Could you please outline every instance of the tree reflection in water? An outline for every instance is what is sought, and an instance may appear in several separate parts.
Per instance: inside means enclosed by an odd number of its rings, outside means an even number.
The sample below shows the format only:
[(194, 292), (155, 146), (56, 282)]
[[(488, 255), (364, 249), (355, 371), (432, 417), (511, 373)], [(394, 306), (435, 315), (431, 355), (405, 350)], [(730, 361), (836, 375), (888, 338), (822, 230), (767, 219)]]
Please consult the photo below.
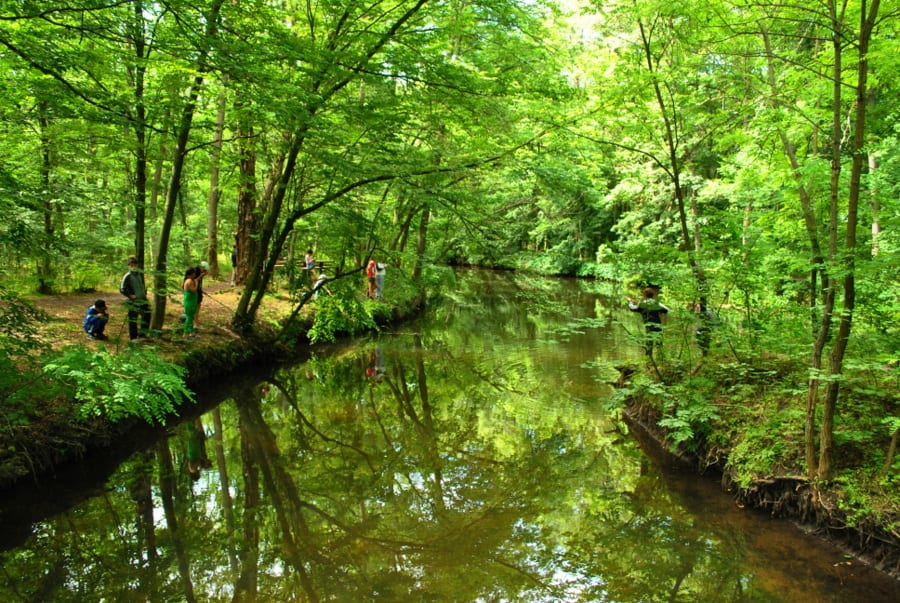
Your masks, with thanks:
[[(848, 577), (809, 570), (822, 562), (799, 535), (786, 537), (783, 551), (765, 550), (759, 523), (719, 506), (680, 486), (645, 455), (605, 404), (594, 366), (622, 351), (609, 309), (579, 283), (568, 283), (579, 303), (562, 303), (559, 284), (490, 275), (476, 287), (465, 280), (419, 333), (387, 335), (349, 349), (339, 347), (268, 376), (233, 382), (224, 401), (202, 415), (216, 459), (193, 483), (187, 471), (187, 429), (173, 425), (166, 440), (124, 462), (104, 493), (33, 527), (34, 536), (20, 548), (2, 552), (1, 600), (89, 601), (559, 601), (840, 601), (860, 587)], [(770, 562), (766, 555), (779, 559), (790, 556), (792, 565)]]

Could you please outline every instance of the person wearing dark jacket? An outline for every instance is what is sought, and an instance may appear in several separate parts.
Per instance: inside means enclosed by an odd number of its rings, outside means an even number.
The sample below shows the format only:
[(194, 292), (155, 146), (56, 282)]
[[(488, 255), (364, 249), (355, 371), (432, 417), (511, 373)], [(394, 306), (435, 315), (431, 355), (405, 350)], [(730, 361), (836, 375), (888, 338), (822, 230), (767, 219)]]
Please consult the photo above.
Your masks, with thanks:
[(643, 298), (640, 302), (630, 297), (627, 298), (629, 310), (640, 313), (644, 322), (645, 330), (645, 339), (644, 348), (647, 355), (651, 355), (657, 341), (661, 338), (662, 324), (662, 315), (668, 313), (668, 308), (656, 299), (657, 289), (648, 285), (643, 291)]
[(145, 286), (144, 276), (135, 257), (130, 257), (128, 261), (128, 272), (123, 276), (120, 286), (120, 291), (126, 298), (125, 304), (127, 311), (130, 340), (135, 340), (141, 337), (145, 337), (149, 329), (150, 317), (150, 307)]
[(103, 333), (108, 322), (109, 318), (106, 302), (102, 299), (98, 299), (87, 309), (83, 323), (83, 328), (90, 339), (107, 340), (108, 336)]
[(194, 316), (194, 330), (196, 330), (198, 326), (198, 317), (204, 297), (203, 284), (204, 276), (208, 274), (210, 267), (209, 263), (205, 261), (201, 261), (195, 269), (197, 288), (197, 307)]

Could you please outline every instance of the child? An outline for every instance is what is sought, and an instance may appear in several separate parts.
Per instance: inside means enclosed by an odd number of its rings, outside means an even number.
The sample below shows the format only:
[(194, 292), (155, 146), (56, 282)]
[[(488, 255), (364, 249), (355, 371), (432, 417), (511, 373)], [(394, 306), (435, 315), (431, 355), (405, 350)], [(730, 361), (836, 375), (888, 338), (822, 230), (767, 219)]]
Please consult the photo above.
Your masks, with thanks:
[(313, 288), (313, 292), (312, 299), (317, 299), (320, 289), (324, 289), (326, 294), (330, 295), (333, 293), (325, 286), (325, 282), (329, 279), (325, 273), (321, 273), (317, 278)]
[(90, 339), (105, 340), (109, 339), (104, 332), (109, 316), (106, 303), (103, 299), (98, 299), (87, 310), (82, 327)]

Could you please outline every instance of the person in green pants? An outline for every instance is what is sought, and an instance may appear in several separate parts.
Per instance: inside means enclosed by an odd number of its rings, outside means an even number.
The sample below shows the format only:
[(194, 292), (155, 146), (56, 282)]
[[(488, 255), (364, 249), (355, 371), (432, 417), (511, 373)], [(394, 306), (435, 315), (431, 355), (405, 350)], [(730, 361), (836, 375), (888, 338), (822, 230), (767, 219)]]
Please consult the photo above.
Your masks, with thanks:
[(195, 337), (194, 328), (194, 319), (199, 305), (198, 282), (199, 270), (193, 267), (186, 271), (182, 287), (184, 294), (183, 306), (185, 317), (183, 332), (184, 338), (190, 339)]

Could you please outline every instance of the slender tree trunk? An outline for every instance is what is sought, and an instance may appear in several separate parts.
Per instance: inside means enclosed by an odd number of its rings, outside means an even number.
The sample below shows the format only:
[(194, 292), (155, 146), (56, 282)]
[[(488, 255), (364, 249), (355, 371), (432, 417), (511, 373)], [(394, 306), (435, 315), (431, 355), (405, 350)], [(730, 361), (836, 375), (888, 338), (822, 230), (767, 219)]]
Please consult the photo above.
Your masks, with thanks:
[(133, 123), (135, 139), (135, 180), (134, 201), (135, 217), (134, 250), (139, 266), (143, 267), (145, 262), (147, 187), (148, 164), (146, 142), (146, 109), (144, 101), (145, 86), (146, 36), (144, 26), (144, 6), (142, 0), (136, 0), (133, 4), (133, 24), (131, 31), (135, 54), (135, 66), (133, 70), (134, 103), (134, 116)]
[(51, 185), (51, 144), (49, 131), (50, 127), (50, 122), (47, 116), (49, 103), (42, 100), (39, 104), (39, 116), (41, 148), (41, 174), (40, 178), (43, 190), (41, 204), (41, 210), (43, 222), (43, 233), (46, 243), (44, 247), (40, 250), (37, 270), (38, 284), (38, 292), (47, 295), (53, 293), (54, 284), (53, 265), (48, 250), (54, 235), (53, 214), (50, 189)]
[[(867, 14), (865, 0), (861, 4), (860, 29), (857, 43), (859, 58), (855, 91), (855, 116), (853, 124), (852, 157), (847, 209), (845, 218), (846, 228), (844, 247), (839, 268), (843, 274), (843, 304), (835, 343), (830, 356), (829, 370), (832, 377), (828, 382), (823, 411), (823, 417), (820, 435), (820, 448), (818, 472), (818, 479), (827, 480), (832, 476), (833, 425), (840, 391), (840, 379), (835, 378), (842, 374), (844, 357), (851, 333), (855, 306), (855, 273), (857, 246), (858, 209), (861, 190), (861, 176), (866, 158), (865, 151), (867, 104), (868, 49), (880, 5), (880, 0), (872, 0)], [(836, 49), (843, 38), (838, 27), (834, 27)], [(840, 71), (836, 68), (840, 63), (838, 51), (835, 72), (839, 84)], [(833, 12), (836, 26), (838, 12)], [(833, 220), (838, 218), (834, 211)]]
[[(196, 65), (197, 73), (189, 90), (181, 115), (178, 128), (171, 175), (167, 190), (165, 211), (159, 238), (155, 263), (154, 288), (154, 304), (150, 327), (155, 330), (161, 329), (164, 318), (168, 292), (166, 287), (168, 250), (176, 203), (181, 192), (182, 175), (188, 150), (187, 148), (198, 97), (204, 81), (204, 74), (208, 68), (207, 62), (209, 49), (202, 51)], [(211, 41), (216, 35), (220, 9), (225, 0), (214, 0), (206, 17), (206, 38)]]
[(226, 92), (227, 78), (223, 78), (218, 100), (215, 134), (211, 154), (210, 187), (207, 208), (207, 242), (206, 257), (210, 266), (209, 273), (212, 278), (218, 278), (220, 271), (218, 263), (218, 207), (221, 194), (219, 187), (220, 159), (222, 150), (226, 108)]
[[(810, 281), (810, 316), (814, 331), (815, 338), (810, 356), (810, 378), (808, 382), (804, 431), (804, 449), (808, 475), (812, 477), (817, 473), (816, 414), (819, 401), (819, 379), (825, 347), (829, 337), (834, 303), (834, 290), (825, 269), (825, 258), (821, 247), (816, 216), (808, 190), (801, 180), (801, 172), (795, 146), (784, 131), (779, 128), (779, 136), (795, 180), (807, 234), (810, 245), (811, 262)], [(774, 55), (767, 30), (763, 27), (761, 31), (766, 53), (768, 83), (772, 107), (777, 108), (781, 106), (778, 96), (778, 88), (775, 75)], [(819, 302), (816, 286), (820, 274), (823, 295), (821, 313), (816, 311)]]
[(639, 19), (638, 22), (647, 70), (651, 77), (652, 85), (663, 128), (663, 134), (668, 156), (668, 174), (672, 184), (675, 201), (677, 206), (682, 239), (681, 246), (688, 255), (688, 262), (695, 280), (701, 304), (707, 306), (707, 288), (705, 272), (698, 262), (699, 250), (702, 246), (698, 231), (696, 239), (692, 239), (688, 225), (685, 195), (686, 191), (681, 181), (681, 160), (679, 159), (678, 130), (674, 107), (670, 109), (665, 100), (651, 46), (651, 42), (645, 29), (643, 21)]

